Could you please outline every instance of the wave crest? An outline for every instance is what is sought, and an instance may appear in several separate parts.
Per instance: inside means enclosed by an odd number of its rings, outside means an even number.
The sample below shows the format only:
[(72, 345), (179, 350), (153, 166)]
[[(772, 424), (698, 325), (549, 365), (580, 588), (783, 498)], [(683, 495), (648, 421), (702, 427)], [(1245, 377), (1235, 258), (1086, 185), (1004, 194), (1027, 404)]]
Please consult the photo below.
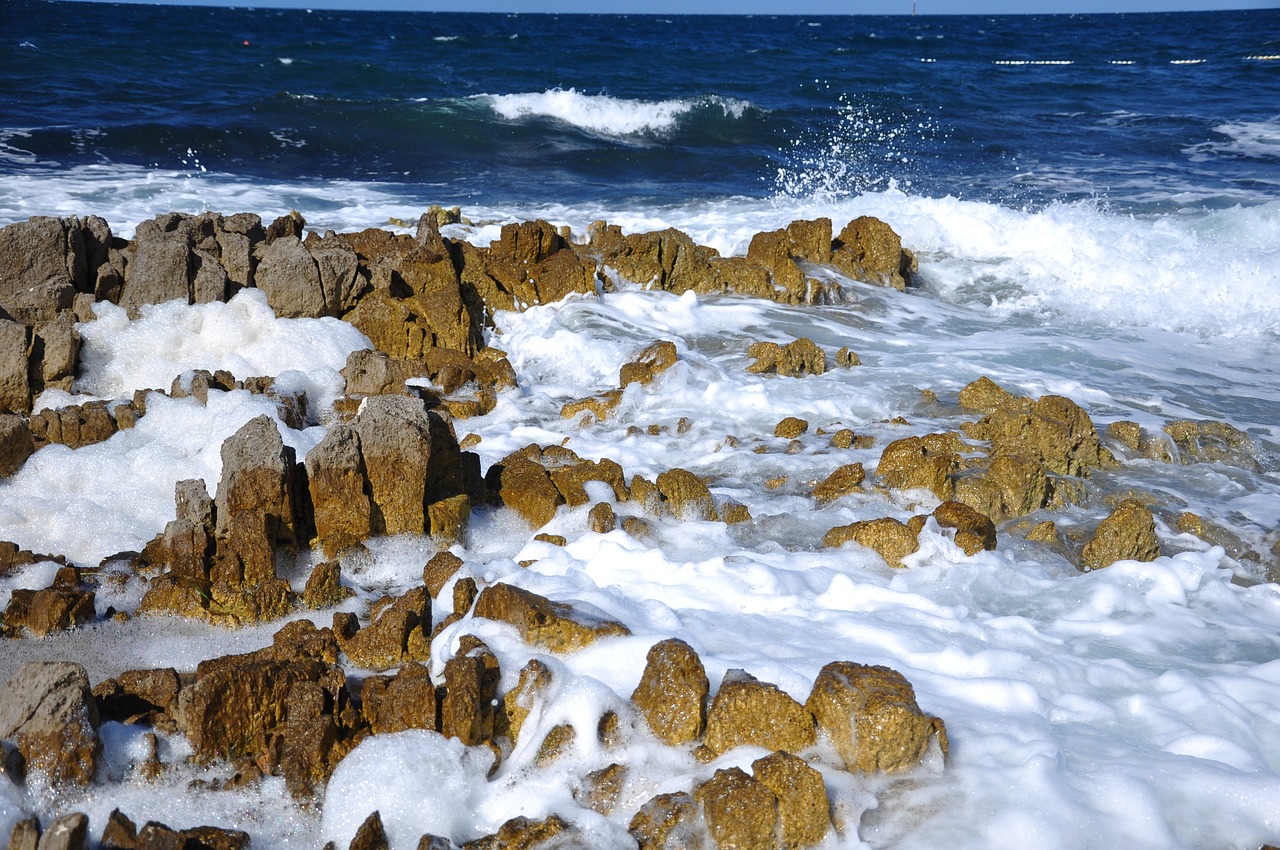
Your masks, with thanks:
[(685, 116), (701, 112), (718, 113), (726, 119), (740, 119), (753, 105), (747, 101), (713, 95), (655, 101), (638, 100), (586, 94), (574, 88), (556, 88), (540, 92), (477, 95), (472, 98), (481, 102), (505, 120), (549, 119), (561, 122), (595, 135), (614, 138), (666, 135), (676, 130)]

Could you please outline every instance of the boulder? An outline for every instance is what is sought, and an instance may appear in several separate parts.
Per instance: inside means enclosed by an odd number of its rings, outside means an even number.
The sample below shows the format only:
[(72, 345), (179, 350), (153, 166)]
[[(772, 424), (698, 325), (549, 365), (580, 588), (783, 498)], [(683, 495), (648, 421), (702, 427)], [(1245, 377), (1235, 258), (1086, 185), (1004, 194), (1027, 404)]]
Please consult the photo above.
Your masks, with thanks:
[(35, 396), (47, 389), (71, 390), (77, 368), (80, 338), (75, 326), (76, 319), (68, 312), (60, 312), (50, 320), (37, 324), (33, 332), (29, 357), (29, 374), (32, 395)]
[(1037, 461), (1028, 457), (1003, 455), (992, 459), (986, 470), (974, 475), (957, 479), (954, 488), (954, 498), (985, 514), (997, 522), (1031, 513), (1047, 504), (1052, 491), (1049, 479), (1043, 466)]
[(0, 412), (5, 412), (22, 414), (31, 411), (31, 387), (29, 379), (28, 352), (30, 345), (30, 331), (24, 326), (0, 313)]
[(577, 829), (555, 813), (542, 820), (535, 820), (521, 815), (505, 822), (496, 833), (463, 844), (463, 850), (532, 850), (579, 846), (572, 837)]
[(738, 746), (747, 745), (791, 752), (799, 752), (814, 744), (816, 737), (813, 717), (794, 699), (771, 683), (762, 682), (740, 669), (730, 669), (725, 675), (708, 711), (703, 745), (712, 757), (718, 756)]
[(1050, 395), (1028, 404), (1012, 403), (998, 408), (976, 423), (967, 423), (963, 430), (971, 438), (990, 441), (992, 456), (1020, 456), (1033, 459), (1055, 474), (1085, 477), (1094, 469), (1107, 469), (1117, 466), (1115, 458), (1100, 442), (1094, 425), (1083, 409), (1065, 397)]
[(446, 550), (433, 555), (424, 568), (423, 579), (429, 594), (433, 599), (438, 598), (445, 584), (463, 567), (464, 563), (458, 556)]
[(19, 415), (0, 413), (0, 478), (6, 478), (17, 472), (35, 450), (34, 440), (31, 432), (23, 418)]
[(1020, 399), (1002, 388), (988, 377), (982, 376), (960, 390), (958, 400), (961, 407), (966, 409), (988, 414), (1008, 405), (1018, 403)]
[(455, 737), (469, 747), (493, 738), (497, 722), (498, 690), (500, 671), (497, 659), (480, 641), (475, 640), (473, 644), (457, 654), (446, 663), (444, 669), (444, 694), (440, 708), (440, 732), (447, 737)]
[(74, 449), (104, 441), (116, 433), (118, 429), (117, 421), (110, 410), (107, 402), (96, 401), (57, 409), (44, 409), (30, 418), (29, 423), (33, 441), (37, 449), (52, 443), (62, 444)]
[(105, 246), (111, 237), (105, 222), (94, 215), (85, 219), (35, 216), (26, 221), (13, 223), (0, 229), (0, 310), (29, 326), (51, 319), (58, 310), (69, 308), (73, 293), (91, 291), (91, 276), (105, 256)]
[(58, 817), (43, 831), (38, 844), (39, 850), (86, 850), (88, 833), (89, 819), (87, 815), (77, 812)]
[(808, 431), (809, 425), (808, 421), (797, 417), (789, 416), (778, 422), (773, 433), (777, 437), (788, 439), (798, 438)]
[(820, 503), (826, 503), (831, 502), (851, 492), (859, 491), (865, 478), (865, 471), (862, 464), (858, 462), (841, 466), (825, 479), (814, 487), (813, 496)]
[(889, 287), (902, 291), (916, 271), (917, 265), (914, 255), (902, 248), (900, 237), (884, 221), (868, 216), (863, 216), (848, 222), (833, 242), (830, 262), (843, 273), (856, 280)]
[(969, 556), (983, 550), (993, 550), (997, 547), (996, 528), (991, 519), (984, 514), (970, 506), (958, 501), (949, 501), (941, 504), (934, 510), (933, 515), (939, 527), (956, 529), (955, 542)]
[(102, 748), (98, 735), (99, 717), (85, 669), (79, 664), (67, 662), (29, 662), (21, 666), (0, 691), (0, 739), (12, 739), (24, 760), (28, 774), (35, 772), (47, 775), (53, 787), (65, 784), (86, 786), (92, 782)]
[(475, 616), (509, 623), (517, 628), (525, 642), (559, 652), (573, 652), (586, 646), (603, 637), (629, 635), (630, 631), (625, 625), (609, 618), (589, 614), (564, 603), (552, 601), (532, 592), (503, 583), (497, 583), (482, 589), (473, 611)]
[(801, 758), (786, 752), (775, 752), (752, 763), (752, 772), (755, 780), (772, 792), (777, 801), (779, 829), (779, 846), (784, 850), (797, 850), (821, 844), (831, 829), (830, 802), (822, 775)]
[(1081, 570), (1088, 571), (1104, 568), (1120, 560), (1153, 561), (1161, 554), (1152, 512), (1137, 500), (1126, 500), (1098, 525), (1094, 535), (1084, 546), (1081, 557)]
[(424, 586), (410, 590), (381, 609), (371, 623), (358, 631), (343, 644), (343, 650), (354, 664), (370, 669), (386, 669), (399, 666), (408, 661), (424, 661), (429, 658), (430, 646), (428, 638), (431, 632), (431, 599)]
[(552, 670), (544, 663), (536, 659), (532, 659), (521, 669), (517, 685), (503, 697), (502, 712), (498, 719), (498, 732), (506, 736), (513, 746), (518, 742), (520, 733), (525, 722), (532, 713), (537, 702), (543, 698), (552, 681)]
[(824, 736), (828, 737), (843, 759), (846, 769), (852, 772), (903, 772), (918, 765), (936, 736), (944, 756), (949, 748), (944, 725), (941, 719), (925, 714), (918, 706), (912, 686), (903, 676), (890, 668), (837, 661), (826, 665), (821, 671), (805, 704)]
[(303, 603), (307, 608), (318, 609), (331, 607), (338, 604), (354, 595), (354, 590), (341, 584), (341, 568), (337, 561), (323, 561), (316, 564), (308, 578), (303, 591)]
[(104, 680), (93, 688), (93, 694), (101, 719), (122, 722), (137, 722), (141, 720), (151, 720), (158, 714), (172, 715), (176, 708), (181, 685), (177, 671), (172, 668), (127, 671), (116, 678)]
[(840, 547), (851, 540), (874, 550), (892, 567), (902, 567), (904, 558), (918, 550), (919, 546), (916, 531), (897, 519), (885, 517), (850, 524), (834, 528), (827, 532), (823, 539), (824, 547)]
[(317, 535), (326, 557), (330, 558), (372, 536), (376, 528), (375, 511), (358, 432), (350, 423), (340, 423), (331, 428), (317, 445), (306, 454), (305, 463)]
[(619, 377), (619, 386), (624, 388), (631, 383), (636, 382), (646, 385), (650, 384), (660, 375), (672, 367), (678, 361), (676, 345), (669, 341), (657, 341), (650, 344), (621, 366)]
[(679, 519), (689, 521), (716, 521), (718, 517), (713, 498), (705, 483), (696, 474), (680, 468), (673, 468), (658, 475), (655, 484), (662, 497), (662, 503), (666, 512)]
[(574, 799), (585, 807), (606, 816), (614, 811), (625, 787), (628, 771), (626, 767), (615, 762), (605, 767), (587, 774), (583, 777), (580, 786), (574, 789)]
[(13, 629), (25, 628), (39, 638), (56, 632), (65, 631), (96, 620), (94, 591), (77, 588), (51, 587), (39, 590), (14, 589), (3, 617), (4, 626)]
[(685, 850), (702, 850), (711, 846), (705, 823), (701, 817), (698, 804), (693, 795), (687, 792), (673, 792), (659, 795), (651, 799), (640, 808), (629, 823), (628, 832), (637, 842), (640, 850), (671, 850), (676, 847)]
[(748, 356), (755, 358), (755, 362), (748, 366), (747, 371), (754, 374), (773, 374), (792, 377), (801, 377), (807, 375), (821, 375), (827, 371), (826, 354), (809, 338), (800, 338), (785, 345), (769, 342), (755, 342), (748, 349)]
[[(296, 236), (290, 235), (277, 238), (261, 248), (254, 278), (257, 288), (263, 291), (273, 312), (281, 318), (317, 318), (328, 315), (335, 315), (321, 283), (320, 272), (314, 257)], [(348, 249), (352, 262), (351, 273), (354, 278), (355, 254)]]
[(701, 804), (705, 822), (716, 847), (722, 850), (746, 850), (750, 848), (767, 848), (776, 846), (776, 834), (778, 827), (778, 800), (767, 787), (737, 767), (717, 770), (713, 777), (697, 787), (694, 792), (695, 799)]
[(375, 810), (363, 821), (350, 842), (348, 850), (390, 850), (390, 843), (380, 816), (380, 812)]
[(564, 497), (556, 486), (542, 461), (542, 452), (535, 444), (508, 455), (491, 467), (486, 476), (486, 482), (490, 490), (495, 493), (499, 502), (516, 510), (534, 529), (543, 526), (553, 518), (558, 507), (565, 502)]
[(38, 818), (33, 816), (16, 821), (11, 829), (8, 845), (9, 850), (38, 850), (40, 834), (40, 826)]
[(1262, 467), (1257, 458), (1257, 448), (1252, 437), (1246, 433), (1225, 422), (1209, 421), (1178, 420), (1167, 423), (1163, 430), (1173, 441), (1178, 450), (1178, 458), (1183, 464), (1204, 463), (1220, 463), (1253, 471), (1261, 471)]
[(709, 683), (704, 667), (696, 652), (683, 640), (672, 638), (654, 645), (648, 653), (642, 678), (630, 697), (654, 735), (669, 746), (697, 741), (705, 730)]
[(951, 433), (937, 433), (918, 437), (909, 437), (896, 440), (886, 446), (877, 465), (876, 474), (882, 486), (897, 490), (924, 489), (944, 500), (951, 498), (955, 487), (953, 475), (961, 468), (961, 453), (969, 449), (959, 436)]
[(594, 416), (595, 420), (602, 420), (607, 419), (613, 410), (620, 404), (623, 394), (622, 389), (611, 389), (587, 397), (573, 400), (564, 404), (561, 409), (561, 417), (566, 418), (573, 418), (584, 411), (588, 411)]

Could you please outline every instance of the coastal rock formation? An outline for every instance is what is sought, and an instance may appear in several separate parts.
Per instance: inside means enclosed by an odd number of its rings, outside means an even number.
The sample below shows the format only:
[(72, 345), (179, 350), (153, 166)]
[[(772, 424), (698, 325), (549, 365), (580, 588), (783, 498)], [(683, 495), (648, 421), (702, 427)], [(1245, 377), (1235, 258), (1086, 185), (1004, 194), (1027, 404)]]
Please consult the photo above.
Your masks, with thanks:
[(748, 368), (748, 372), (759, 374), (777, 374), (782, 376), (795, 377), (824, 374), (827, 369), (826, 354), (809, 338), (800, 338), (784, 345), (765, 341), (753, 343), (748, 350), (748, 355), (756, 360)]
[(98, 736), (99, 718), (86, 671), (81, 665), (68, 662), (30, 662), (21, 666), (0, 691), (0, 740), (12, 740), (22, 757), (27, 774), (38, 773), (45, 775), (55, 788), (60, 785), (87, 786), (92, 782), (101, 755), (102, 745)]
[(1153, 561), (1161, 554), (1152, 513), (1146, 506), (1134, 500), (1126, 500), (1101, 522), (1089, 542), (1085, 544), (1081, 557), (1081, 569), (1086, 571), (1104, 568), (1119, 560)]
[(816, 742), (814, 720), (803, 706), (773, 684), (761, 681), (742, 670), (728, 670), (708, 710), (703, 746), (709, 756), (714, 757), (743, 744), (791, 752), (802, 751)]
[(919, 550), (918, 531), (894, 518), (884, 517), (832, 528), (823, 538), (823, 546), (835, 548), (851, 541), (874, 550), (892, 567), (903, 567), (902, 559)]
[(558, 652), (574, 652), (604, 637), (629, 635), (630, 631), (621, 623), (606, 617), (594, 615), (560, 602), (555, 602), (532, 592), (500, 582), (484, 588), (477, 599), (474, 608), (474, 616), (505, 622), (516, 627), (525, 642)]
[(673, 745), (691, 742), (700, 739), (705, 729), (709, 684), (704, 667), (696, 652), (684, 641), (673, 638), (657, 643), (649, 650), (643, 675), (630, 699), (639, 710), (653, 734), (665, 743)]

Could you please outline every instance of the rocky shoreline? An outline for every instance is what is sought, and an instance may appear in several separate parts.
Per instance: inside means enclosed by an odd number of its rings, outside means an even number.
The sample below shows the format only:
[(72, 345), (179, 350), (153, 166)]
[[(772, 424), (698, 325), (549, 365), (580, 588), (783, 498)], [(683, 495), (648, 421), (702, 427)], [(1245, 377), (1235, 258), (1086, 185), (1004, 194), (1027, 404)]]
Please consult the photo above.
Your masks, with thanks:
[[(535, 746), (521, 740), (523, 721), (549, 694), (554, 673), (536, 654), (569, 654), (630, 633), (626, 623), (501, 582), (484, 585), (448, 547), (466, 536), (473, 509), (506, 508), (519, 514), (539, 540), (564, 546), (564, 537), (539, 532), (562, 507), (590, 507), (590, 530), (645, 539), (658, 520), (751, 523), (751, 512), (693, 472), (674, 467), (647, 480), (608, 458), (586, 460), (565, 446), (531, 444), (484, 468), (462, 423), (489, 411), (518, 381), (504, 352), (485, 343), (495, 313), (635, 286), (706, 296), (733, 294), (797, 305), (840, 301), (839, 277), (905, 291), (918, 263), (887, 224), (864, 216), (836, 231), (826, 218), (756, 235), (744, 257), (724, 257), (675, 230), (631, 235), (600, 221), (580, 240), (544, 221), (509, 224), (487, 249), (441, 235), (459, 213), (433, 208), (409, 236), (378, 230), (317, 236), (296, 213), (265, 225), (256, 215), (163, 215), (138, 227), (134, 240), (115, 239), (102, 218), (36, 218), (0, 229), (0, 478), (13, 475), (44, 446), (84, 447), (138, 425), (154, 392), (206, 402), (212, 393), (242, 390), (271, 398), (285, 427), (325, 426), (325, 438), (300, 459), (269, 415), (252, 419), (221, 446), (222, 474), (214, 494), (197, 478), (177, 482), (174, 517), (142, 550), (83, 565), (0, 541), (0, 577), (49, 560), (62, 564), (50, 586), (15, 590), (3, 615), (0, 639), (48, 635), (107, 619), (176, 616), (234, 628), (332, 608), (351, 594), (343, 582), (343, 559), (371, 538), (398, 534), (427, 535), (440, 551), (423, 565), (422, 586), (376, 602), (362, 615), (335, 611), (328, 626), (297, 618), (277, 631), (270, 647), (208, 660), (194, 670), (138, 669), (93, 684), (79, 664), (34, 662), (19, 669), (0, 693), (0, 731), (8, 781), (88, 787), (100, 769), (102, 722), (140, 725), (187, 739), (195, 763), (228, 763), (227, 790), (280, 775), (297, 800), (316, 800), (346, 755), (372, 736), (424, 729), (482, 752), (494, 771), (520, 747), (545, 766), (589, 736), (605, 756), (572, 790), (581, 806), (618, 816), (629, 744), (655, 739), (707, 763), (742, 745), (771, 753), (680, 792), (659, 794), (622, 813), (638, 847), (809, 847), (856, 829), (826, 792), (831, 770), (865, 776), (942, 769), (949, 746), (944, 720), (920, 708), (912, 684), (891, 668), (832, 658), (803, 702), (742, 670), (730, 670), (714, 690), (693, 647), (675, 638), (652, 645), (635, 691), (584, 729), (557, 724)], [(887, 442), (870, 474), (860, 462), (838, 464), (810, 491), (816, 505), (880, 491), (924, 491), (938, 505), (907, 520), (885, 517), (832, 527), (814, 547), (868, 546), (895, 568), (917, 551), (921, 530), (934, 523), (968, 554), (996, 548), (1003, 534), (1051, 547), (1085, 571), (1163, 554), (1157, 522), (1248, 555), (1231, 533), (1187, 512), (1172, 513), (1152, 493), (1097, 493), (1090, 478), (1133, 458), (1259, 470), (1261, 454), (1248, 435), (1223, 422), (1171, 421), (1156, 435), (1122, 420), (1099, 432), (1086, 410), (1065, 396), (1017, 397), (984, 377), (944, 401), (925, 390), (925, 404), (954, 404), (957, 427)], [(134, 397), (32, 412), (41, 392), (72, 389), (78, 367), (78, 323), (94, 319), (94, 305), (106, 300), (136, 315), (153, 303), (227, 301), (243, 289), (257, 289), (279, 318), (337, 318), (352, 324), (374, 344), (347, 359), (344, 396), (328, 410), (272, 377), (194, 371)], [(647, 391), (680, 357), (671, 341), (654, 340), (622, 366), (616, 387), (565, 403), (561, 416), (582, 423), (607, 422), (633, 384)], [(99, 833), (101, 847), (245, 847), (250, 836), (214, 826), (178, 831), (116, 813)], [(787, 380), (858, 366), (857, 353), (829, 352), (803, 338), (750, 345), (750, 371)], [(530, 649), (516, 686), (501, 693), (499, 660), (480, 638), (464, 634), (444, 660), (433, 638), (469, 617), (508, 623)], [(576, 847), (572, 822), (516, 818), (465, 848)], [(20, 822), (9, 847), (75, 850), (92, 843), (82, 814), (47, 823)], [(876, 448), (873, 437), (788, 415), (771, 436), (792, 445), (817, 437), (839, 450)], [(147, 579), (137, 610), (97, 612), (94, 589), (119, 570)], [(1086, 533), (1061, 531), (1045, 514), (1084, 506), (1103, 513)], [(351, 843), (353, 850), (388, 846), (374, 811)], [(300, 591), (281, 575), (280, 566), (316, 552), (316, 562)], [(456, 847), (456, 836), (423, 835), (419, 848)], [(155, 746), (138, 774), (165, 771)], [(449, 594), (448, 616), (432, 615), (441, 594)]]

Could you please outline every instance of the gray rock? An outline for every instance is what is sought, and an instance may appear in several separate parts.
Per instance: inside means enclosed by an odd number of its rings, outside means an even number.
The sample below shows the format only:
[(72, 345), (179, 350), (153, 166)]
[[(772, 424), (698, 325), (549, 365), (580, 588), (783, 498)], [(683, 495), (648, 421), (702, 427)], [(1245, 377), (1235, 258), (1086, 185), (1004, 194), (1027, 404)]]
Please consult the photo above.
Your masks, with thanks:
[(262, 251), (254, 278), (256, 287), (266, 294), (268, 302), (277, 316), (285, 318), (315, 318), (330, 315), (329, 306), (321, 281), (321, 275), (315, 259), (297, 237), (289, 235), (277, 238)]
[(29, 662), (21, 667), (0, 691), (0, 739), (13, 739), (25, 760), (28, 773), (34, 771), (46, 774), (54, 785), (66, 783), (87, 785), (92, 781), (101, 751), (101, 743), (97, 734), (99, 718), (86, 671), (81, 665), (68, 662)]
[(54, 821), (44, 832), (39, 841), (38, 850), (85, 850), (88, 831), (89, 819), (85, 814), (77, 812), (63, 816)]
[(25, 413), (31, 410), (31, 390), (28, 374), (28, 329), (17, 322), (8, 320), (0, 316), (0, 411), (7, 411), (15, 413)]
[(0, 479), (13, 475), (35, 451), (34, 441), (30, 430), (22, 417), (14, 414), (0, 414)]

